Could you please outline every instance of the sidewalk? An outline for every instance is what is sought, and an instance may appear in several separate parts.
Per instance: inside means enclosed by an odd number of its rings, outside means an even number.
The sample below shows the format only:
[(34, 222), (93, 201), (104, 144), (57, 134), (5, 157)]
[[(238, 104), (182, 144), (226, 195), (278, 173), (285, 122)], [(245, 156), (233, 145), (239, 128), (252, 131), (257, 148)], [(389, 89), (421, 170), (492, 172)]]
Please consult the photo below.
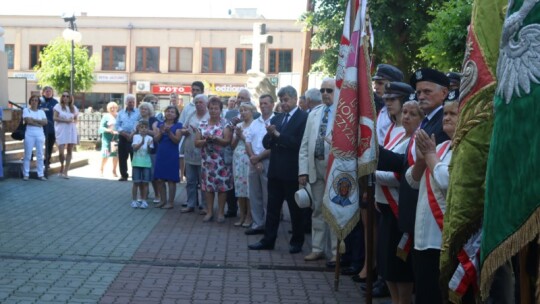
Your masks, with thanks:
[(151, 208), (144, 210), (130, 208), (131, 182), (119, 182), (112, 178), (99, 178), (99, 152), (78, 152), (91, 154), (90, 165), (70, 171), (69, 181), (52, 175), (48, 181), (9, 179), (0, 182), (0, 302), (5, 303), (364, 303), (359, 286), (345, 276), (341, 277), (339, 291), (334, 291), (334, 273), (324, 268), (324, 261), (304, 263), (303, 256), (310, 251), (309, 241), (304, 245), (302, 254), (288, 254), (289, 222), (282, 222), (276, 248), (272, 251), (248, 251), (246, 245), (258, 240), (261, 236), (246, 236), (243, 229), (232, 226), (234, 221), (229, 219), (223, 224), (202, 222), (202, 216), (193, 213), (180, 214), (180, 205), (185, 199), (185, 184), (179, 184), (175, 209), (165, 210)]

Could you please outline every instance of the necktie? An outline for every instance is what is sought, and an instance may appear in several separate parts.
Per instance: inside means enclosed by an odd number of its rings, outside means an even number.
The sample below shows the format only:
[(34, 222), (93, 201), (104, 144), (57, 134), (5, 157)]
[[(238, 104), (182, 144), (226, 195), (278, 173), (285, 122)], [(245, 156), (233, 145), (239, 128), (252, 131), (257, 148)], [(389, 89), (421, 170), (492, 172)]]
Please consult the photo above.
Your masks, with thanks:
[(429, 121), (428, 117), (426, 116), (422, 121), (420, 127), (422, 129), (426, 126)]
[(324, 110), (324, 112), (319, 129), (319, 135), (317, 138), (315, 150), (315, 157), (319, 159), (324, 159), (325, 152), (324, 145), (326, 134), (327, 128), (329, 111), (331, 111), (327, 105)]
[(283, 121), (281, 129), (283, 129), (286, 125), (288, 122), (290, 114), (288, 112), (285, 116), (285, 117)]

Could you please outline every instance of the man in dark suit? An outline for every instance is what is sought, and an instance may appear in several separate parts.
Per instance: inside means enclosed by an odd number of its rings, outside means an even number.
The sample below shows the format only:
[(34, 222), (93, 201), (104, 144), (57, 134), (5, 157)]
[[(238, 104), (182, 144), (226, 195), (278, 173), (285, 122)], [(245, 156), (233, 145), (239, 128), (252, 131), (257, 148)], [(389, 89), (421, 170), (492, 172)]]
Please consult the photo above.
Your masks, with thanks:
[(263, 147), (271, 150), (268, 174), (268, 201), (265, 230), (263, 239), (256, 243), (248, 245), (249, 250), (273, 250), (276, 241), (283, 201), (286, 200), (290, 211), (292, 228), (292, 236), (290, 241), (289, 252), (293, 254), (301, 252), (304, 241), (304, 220), (301, 210), (295, 202), (294, 195), (298, 188), (298, 155), (308, 115), (297, 107), (297, 92), (291, 85), (279, 89), (278, 95), (283, 112), (273, 118), (267, 128), (267, 133), (263, 139)]

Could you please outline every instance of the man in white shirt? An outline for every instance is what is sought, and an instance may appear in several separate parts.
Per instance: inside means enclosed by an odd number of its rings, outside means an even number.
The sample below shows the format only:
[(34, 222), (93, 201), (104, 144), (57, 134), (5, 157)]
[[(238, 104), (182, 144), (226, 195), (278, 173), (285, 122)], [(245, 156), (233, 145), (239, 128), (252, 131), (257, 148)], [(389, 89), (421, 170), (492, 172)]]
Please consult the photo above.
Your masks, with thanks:
[(251, 206), (251, 213), (253, 221), (252, 226), (245, 231), (246, 235), (264, 234), (264, 229), (267, 203), (268, 199), (267, 176), (269, 161), (270, 150), (263, 147), (262, 141), (267, 132), (266, 127), (274, 116), (273, 110), (274, 106), (274, 100), (272, 96), (268, 94), (260, 95), (259, 102), (261, 116), (253, 121), (254, 126), (246, 138), (246, 144), (250, 146), (253, 154), (250, 157), (250, 163), (248, 180), (249, 188), (249, 198)]

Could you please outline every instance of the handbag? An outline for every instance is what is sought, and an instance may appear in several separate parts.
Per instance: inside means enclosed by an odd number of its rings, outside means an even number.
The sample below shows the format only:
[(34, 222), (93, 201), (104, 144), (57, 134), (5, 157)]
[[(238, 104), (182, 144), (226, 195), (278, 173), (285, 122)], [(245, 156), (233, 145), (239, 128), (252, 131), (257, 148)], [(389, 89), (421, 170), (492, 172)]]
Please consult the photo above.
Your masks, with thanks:
[(25, 136), (26, 126), (23, 121), (23, 119), (22, 117), (18, 126), (15, 131), (12, 132), (11, 137), (16, 140), (24, 140)]
[(118, 149), (118, 139), (116, 135), (115, 134), (111, 140), (110, 145), (110, 153), (117, 153)]

